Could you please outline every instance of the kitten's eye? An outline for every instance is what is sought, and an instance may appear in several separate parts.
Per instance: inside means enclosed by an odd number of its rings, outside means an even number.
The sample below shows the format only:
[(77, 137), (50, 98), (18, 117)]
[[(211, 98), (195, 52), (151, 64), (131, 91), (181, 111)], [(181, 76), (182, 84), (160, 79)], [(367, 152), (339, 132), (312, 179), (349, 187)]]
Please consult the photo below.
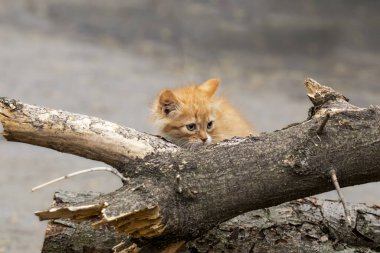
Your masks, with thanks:
[(207, 127), (207, 129), (211, 129), (213, 126), (213, 121), (209, 121), (211, 122), (208, 122)]
[(196, 124), (195, 123), (191, 123), (191, 124), (186, 125), (186, 127), (189, 131), (193, 131), (196, 130)]

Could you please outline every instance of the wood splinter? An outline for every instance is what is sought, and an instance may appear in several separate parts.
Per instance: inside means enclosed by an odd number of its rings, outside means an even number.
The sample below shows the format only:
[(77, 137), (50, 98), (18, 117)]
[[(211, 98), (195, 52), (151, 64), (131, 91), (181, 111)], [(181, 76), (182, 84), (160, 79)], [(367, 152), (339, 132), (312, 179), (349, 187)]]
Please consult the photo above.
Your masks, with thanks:
[(182, 193), (181, 178), (181, 177), (178, 173), (176, 176), (177, 190), (178, 193)]
[(331, 114), (330, 116), (330, 113), (327, 113), (321, 124), (318, 128), (317, 131), (317, 135), (322, 135), (325, 127), (326, 125), (326, 124), (330, 118)]
[(347, 204), (343, 195), (337, 178), (335, 169), (331, 169), (333, 170), (330, 170), (330, 175), (333, 183), (337, 192), (341, 203), (342, 203), (345, 215), (346, 220), (349, 227), (353, 226), (352, 225), (351, 218), (349, 210), (347, 206)]

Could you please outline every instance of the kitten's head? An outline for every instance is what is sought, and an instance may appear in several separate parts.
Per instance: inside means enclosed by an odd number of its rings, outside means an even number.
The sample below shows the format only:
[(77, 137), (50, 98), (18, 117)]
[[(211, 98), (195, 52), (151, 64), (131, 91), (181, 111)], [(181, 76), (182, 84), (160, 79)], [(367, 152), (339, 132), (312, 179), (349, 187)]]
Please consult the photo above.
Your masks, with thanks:
[(160, 93), (153, 106), (152, 112), (154, 121), (160, 129), (160, 134), (176, 144), (190, 149), (204, 144), (208, 144), (212, 143), (212, 133), (215, 127), (216, 111), (216, 103), (214, 95), (219, 85), (219, 81), (215, 79), (211, 79), (200, 85), (195, 85), (183, 87), (173, 90), (164, 90)]

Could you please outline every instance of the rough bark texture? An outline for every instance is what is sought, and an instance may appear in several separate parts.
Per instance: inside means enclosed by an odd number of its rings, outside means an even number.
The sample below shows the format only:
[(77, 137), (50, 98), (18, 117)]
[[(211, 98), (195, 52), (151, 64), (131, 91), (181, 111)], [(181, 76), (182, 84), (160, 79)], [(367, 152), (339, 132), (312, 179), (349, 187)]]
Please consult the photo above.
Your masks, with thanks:
[[(112, 252), (113, 247), (126, 239), (124, 235), (117, 234), (115, 230), (109, 227), (101, 227), (95, 229), (90, 225), (94, 222), (90, 220), (79, 223), (71, 221), (67, 219), (58, 219), (49, 222), (46, 230), (45, 239), (42, 252), (47, 253), (65, 253), (69, 252), (78, 253), (83, 253), (87, 252), (96, 253), (101, 253)], [(89, 192), (80, 194), (69, 192), (56, 192), (54, 198), (54, 206), (58, 206), (64, 203), (68, 203), (72, 204), (92, 199), (100, 195), (99, 193)]]
[[(6, 99), (0, 99), (0, 120), (4, 128), (4, 135), (8, 140), (24, 142), (44, 146), (98, 160), (103, 161), (115, 167), (129, 179), (122, 188), (112, 193), (81, 202), (50, 209), (36, 213), (40, 219), (70, 218), (74, 220), (98, 219), (96, 225), (110, 225), (120, 232), (129, 235), (141, 245), (145, 243), (166, 243), (172, 240), (188, 239), (197, 237), (219, 223), (248, 211), (272, 206), (292, 200), (312, 195), (334, 189), (329, 179), (329, 171), (335, 168), (342, 187), (380, 180), (380, 109), (376, 107), (365, 109), (356, 107), (348, 103), (346, 97), (308, 78), (306, 82), (309, 97), (314, 105), (311, 109), (307, 120), (272, 133), (264, 133), (258, 137), (236, 138), (192, 152), (178, 148), (162, 139), (142, 133), (94, 118), (32, 106)], [(321, 129), (321, 123), (325, 121), (326, 125)], [(329, 120), (324, 120), (329, 113)]]
[[(348, 227), (343, 216), (342, 206), (339, 202), (327, 200), (319, 200), (315, 198), (307, 198), (290, 202), (277, 206), (249, 212), (236, 217), (219, 225), (197, 239), (188, 242), (181, 248), (179, 252), (222, 252), (229, 253), (238, 252), (243, 253), (254, 252), (281, 252), (285, 253), (312, 252), (318, 253), (323, 252), (377, 252), (380, 248), (380, 208), (376, 206), (370, 206), (363, 204), (348, 205), (356, 226), (352, 228)], [(122, 237), (113, 230), (104, 227), (94, 230), (90, 222), (74, 223), (69, 220), (59, 220), (49, 221), (42, 253), (71, 252), (75, 253), (92, 252), (112, 252), (113, 246), (124, 240), (124, 242), (117, 250), (126, 249), (134, 244), (126, 237)], [(58, 192), (55, 196), (56, 205), (76, 202), (82, 198), (97, 197), (96, 193), (76, 194), (68, 192)], [(146, 246), (140, 252), (154, 252), (158, 250), (155, 246)]]
[(40, 107), (21, 103), (13, 99), (0, 98), (0, 120), (3, 125), (4, 129), (3, 135), (7, 140), (27, 143), (37, 145), (80, 156), (104, 162), (117, 168), (122, 167), (129, 163), (134, 159), (141, 158), (153, 153), (157, 155), (162, 152), (167, 152), (174, 153), (179, 149), (175, 145), (161, 140), (157, 137), (142, 133), (130, 128), (125, 127), (93, 117)]

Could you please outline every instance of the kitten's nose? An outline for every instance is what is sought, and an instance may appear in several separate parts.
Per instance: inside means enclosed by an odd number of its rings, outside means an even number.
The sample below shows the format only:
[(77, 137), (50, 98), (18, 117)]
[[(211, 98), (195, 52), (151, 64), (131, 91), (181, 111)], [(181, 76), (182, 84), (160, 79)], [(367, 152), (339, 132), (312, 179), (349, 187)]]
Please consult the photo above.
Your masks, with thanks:
[(205, 135), (200, 136), (201, 141), (204, 143), (208, 141), (209, 137), (207, 134), (203, 134)]
[(202, 142), (205, 143), (208, 139), (208, 134), (205, 132), (204, 131), (200, 131), (200, 135), (199, 136)]

